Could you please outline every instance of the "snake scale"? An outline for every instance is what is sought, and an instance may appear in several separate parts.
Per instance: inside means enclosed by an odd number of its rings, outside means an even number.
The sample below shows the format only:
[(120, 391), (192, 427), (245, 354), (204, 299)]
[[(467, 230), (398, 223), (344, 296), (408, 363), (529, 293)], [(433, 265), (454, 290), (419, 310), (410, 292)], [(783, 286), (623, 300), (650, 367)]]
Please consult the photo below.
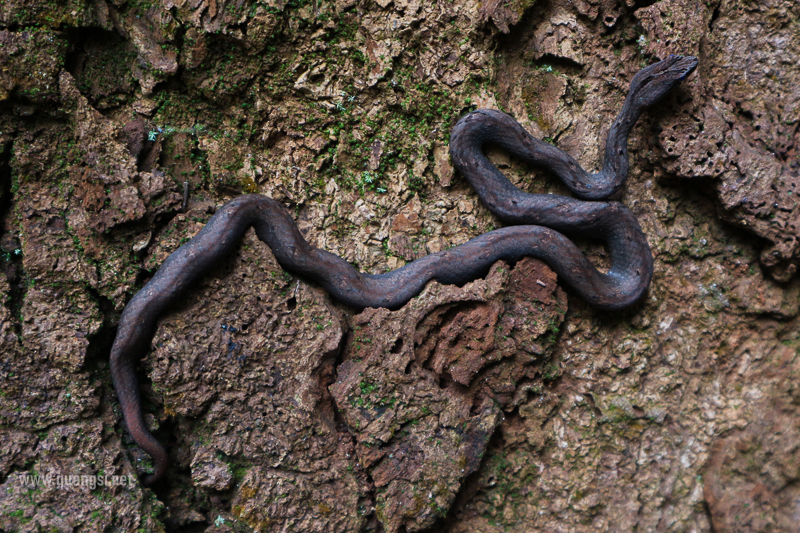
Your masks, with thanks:
[[(659, 101), (698, 66), (696, 57), (672, 56), (641, 70), (634, 77), (623, 108), (608, 131), (603, 168), (598, 174), (589, 174), (567, 153), (532, 136), (509, 115), (493, 110), (476, 110), (461, 118), (451, 132), (450, 149), (453, 164), (471, 184), (486, 207), (506, 223), (516, 225), (491, 231), (453, 248), (423, 257), (391, 272), (376, 275), (359, 272), (342, 258), (307, 244), (286, 208), (272, 199), (254, 194), (239, 197), (222, 206), (196, 236), (171, 254), (147, 284), (129, 302), (122, 313), (110, 356), (112, 378), (130, 435), (154, 459), (154, 473), (145, 478), (144, 485), (150, 485), (166, 474), (168, 454), (148, 429), (144, 421), (135, 364), (149, 348), (157, 319), (191, 284), (232, 252), (246, 230), (254, 226), (257, 236), (269, 246), (281, 267), (320, 285), (335, 299), (354, 308), (380, 307), (397, 309), (419, 293), (428, 281), (461, 285), (484, 275), (493, 263), (501, 259), (513, 262), (527, 255), (544, 260), (574, 291), (596, 308), (615, 310), (634, 304), (647, 289), (653, 274), (653, 261), (649, 246), (635, 216), (619, 202), (585, 201), (605, 199), (623, 186), (628, 170), (627, 138), (644, 109)], [(517, 189), (483, 154), (482, 145), (491, 143), (524, 160), (552, 171), (582, 200), (550, 194), (528, 194)], [(611, 265), (608, 273), (600, 273), (566, 235), (604, 240), (608, 247)]]

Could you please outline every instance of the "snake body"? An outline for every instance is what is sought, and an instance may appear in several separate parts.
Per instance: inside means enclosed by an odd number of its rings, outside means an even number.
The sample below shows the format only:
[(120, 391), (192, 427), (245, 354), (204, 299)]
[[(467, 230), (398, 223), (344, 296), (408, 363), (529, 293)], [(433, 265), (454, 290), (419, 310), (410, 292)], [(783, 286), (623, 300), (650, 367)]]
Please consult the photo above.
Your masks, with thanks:
[[(110, 357), (112, 377), (128, 430), (136, 443), (154, 458), (154, 473), (143, 480), (146, 486), (164, 476), (169, 461), (166, 450), (149, 431), (143, 418), (135, 364), (148, 349), (158, 318), (190, 285), (233, 251), (245, 231), (254, 226), (257, 236), (269, 246), (281, 267), (319, 284), (335, 299), (354, 308), (380, 307), (396, 309), (408, 302), (430, 281), (461, 285), (484, 275), (492, 264), (501, 259), (513, 262), (528, 255), (542, 259), (585, 300), (600, 309), (620, 309), (635, 303), (647, 289), (653, 274), (653, 262), (649, 247), (634, 215), (619, 202), (591, 202), (555, 195), (527, 194), (518, 189), (482, 154), (482, 145), (492, 143), (525, 160), (548, 169), (560, 177), (577, 196), (592, 200), (604, 198), (619, 190), (628, 175), (627, 138), (642, 111), (660, 99), (696, 68), (697, 58), (672, 56), (642, 70), (634, 77), (624, 107), (608, 132), (603, 170), (594, 176), (586, 173), (570, 155), (533, 137), (510, 116), (491, 110), (479, 110), (462, 117), (451, 132), (450, 149), (455, 167), (468, 179), (487, 208), (505, 222), (518, 225), (491, 231), (453, 248), (423, 257), (389, 273), (376, 275), (359, 272), (342, 258), (308, 244), (285, 207), (272, 199), (256, 194), (241, 196), (223, 205), (196, 236), (170, 255), (149, 282), (130, 301), (122, 313)], [(565, 234), (601, 239), (607, 243), (612, 266), (607, 273), (600, 273)]]

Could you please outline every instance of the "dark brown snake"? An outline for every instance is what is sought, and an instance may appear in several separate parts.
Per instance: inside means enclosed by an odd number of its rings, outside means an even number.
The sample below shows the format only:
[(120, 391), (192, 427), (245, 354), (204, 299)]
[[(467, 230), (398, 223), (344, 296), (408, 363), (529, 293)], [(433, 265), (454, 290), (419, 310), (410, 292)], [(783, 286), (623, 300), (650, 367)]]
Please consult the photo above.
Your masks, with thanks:
[[(154, 459), (154, 472), (143, 481), (148, 486), (166, 474), (169, 455), (148, 429), (144, 421), (135, 367), (150, 345), (158, 318), (191, 284), (232, 252), (247, 229), (254, 226), (257, 236), (269, 246), (281, 267), (320, 285), (336, 300), (355, 308), (379, 307), (397, 309), (410, 300), (430, 281), (461, 285), (484, 275), (493, 263), (501, 259), (513, 262), (527, 255), (542, 259), (583, 298), (597, 308), (615, 310), (634, 304), (647, 289), (653, 274), (653, 257), (635, 216), (618, 202), (589, 202), (568, 197), (520, 192), (482, 153), (482, 145), (492, 143), (526, 161), (551, 170), (580, 198), (595, 200), (606, 198), (620, 189), (628, 175), (627, 137), (644, 109), (656, 103), (696, 68), (698, 60), (693, 57), (671, 56), (640, 71), (634, 77), (624, 106), (608, 133), (602, 172), (588, 175), (570, 155), (529, 135), (512, 117), (494, 110), (477, 110), (461, 118), (451, 133), (450, 150), (455, 167), (468, 179), (487, 208), (506, 223), (521, 225), (491, 231), (456, 247), (423, 257), (391, 272), (377, 275), (358, 272), (345, 259), (307, 244), (286, 208), (270, 198), (253, 194), (239, 197), (223, 205), (195, 237), (170, 255), (146, 286), (133, 297), (122, 313), (110, 357), (112, 377), (128, 429), (135, 442)], [(565, 234), (603, 240), (608, 246), (611, 266), (607, 274), (600, 273)]]

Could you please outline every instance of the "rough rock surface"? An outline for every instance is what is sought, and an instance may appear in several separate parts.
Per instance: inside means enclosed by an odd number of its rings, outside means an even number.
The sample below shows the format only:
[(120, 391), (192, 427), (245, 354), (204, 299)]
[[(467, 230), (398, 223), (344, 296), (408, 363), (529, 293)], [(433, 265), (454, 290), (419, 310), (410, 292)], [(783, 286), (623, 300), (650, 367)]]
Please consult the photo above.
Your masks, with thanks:
[[(58, 3), (9, 0), (0, 3), (0, 455), (0, 529), (7, 531), (448, 531), (452, 532), (549, 531), (795, 531), (800, 505), (798, 441), (800, 356), (799, 279), (800, 4), (792, 0), (538, 0), (435, 2), (412, 0), (70, 0)], [(599, 166), (602, 142), (636, 70), (672, 52), (700, 56), (700, 67), (666, 101), (643, 116), (630, 141), (631, 173), (620, 199), (637, 214), (655, 255), (655, 277), (647, 298), (625, 313), (598, 313), (558, 287), (555, 275), (539, 261), (495, 265), (487, 277), (459, 288), (432, 284), (401, 310), (352, 311), (278, 268), (267, 247), (248, 233), (239, 250), (164, 316), (140, 371), (146, 415), (172, 460), (168, 481), (146, 490), (137, 481), (150, 462), (125, 432), (106, 362), (120, 311), (169, 253), (195, 234), (219, 205), (245, 191), (265, 193), (289, 206), (308, 241), (375, 273), (466, 241), (499, 225), (448, 161), (448, 133), (460, 115), (476, 107), (502, 108), (538, 136), (563, 148), (588, 168)], [(565, 192), (549, 175), (493, 151), (492, 158), (519, 187), (535, 192)], [(602, 245), (580, 243), (600, 266), (607, 260)]]

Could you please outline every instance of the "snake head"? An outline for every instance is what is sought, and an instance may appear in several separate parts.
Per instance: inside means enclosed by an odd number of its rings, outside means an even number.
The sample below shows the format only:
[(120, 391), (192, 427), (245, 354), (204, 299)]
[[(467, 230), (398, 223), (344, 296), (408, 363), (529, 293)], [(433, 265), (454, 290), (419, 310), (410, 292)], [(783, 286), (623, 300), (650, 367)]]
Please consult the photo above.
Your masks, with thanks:
[(690, 56), (671, 55), (667, 59), (660, 61), (641, 70), (634, 76), (629, 93), (629, 102), (640, 108), (651, 106), (663, 98), (672, 88), (685, 79), (694, 71), (698, 64), (698, 58)]

